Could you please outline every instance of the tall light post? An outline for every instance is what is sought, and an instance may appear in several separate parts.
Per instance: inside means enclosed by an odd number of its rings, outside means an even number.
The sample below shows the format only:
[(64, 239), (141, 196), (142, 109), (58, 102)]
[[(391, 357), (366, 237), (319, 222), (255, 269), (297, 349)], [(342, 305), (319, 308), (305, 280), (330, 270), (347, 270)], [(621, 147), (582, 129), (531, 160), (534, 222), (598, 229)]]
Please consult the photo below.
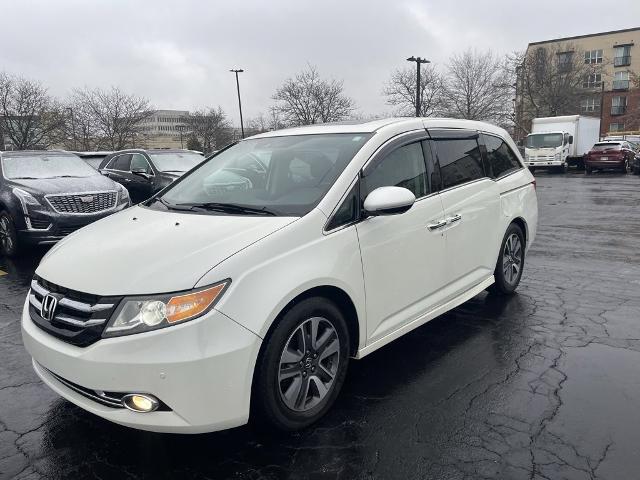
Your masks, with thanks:
[(431, 63), (429, 60), (418, 57), (410, 56), (412, 57), (407, 58), (407, 61), (416, 62), (417, 72), (416, 95), (416, 103), (415, 107), (416, 111), (415, 117), (420, 117), (420, 109), (421, 101), (420, 97), (421, 77), (421, 64)]
[(244, 138), (244, 129), (243, 122), (242, 109), (240, 91), (238, 75), (238, 73), (241, 73), (245, 70), (241, 69), (232, 69), (229, 71), (235, 73), (236, 82), (237, 86), (237, 90), (239, 109), (240, 116), (241, 130), (242, 138)]

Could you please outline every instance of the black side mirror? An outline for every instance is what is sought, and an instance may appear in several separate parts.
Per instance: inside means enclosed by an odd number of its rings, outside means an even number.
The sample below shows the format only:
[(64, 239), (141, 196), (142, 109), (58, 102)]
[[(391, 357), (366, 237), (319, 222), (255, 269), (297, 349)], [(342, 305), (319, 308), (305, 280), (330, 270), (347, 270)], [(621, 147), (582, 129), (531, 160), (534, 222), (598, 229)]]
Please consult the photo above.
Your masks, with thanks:
[(569, 135), (569, 144), (573, 144), (574, 139), (573, 135)]
[(131, 170), (131, 173), (142, 177), (142, 178), (146, 178), (144, 179), (149, 180), (150, 176), (144, 168), (135, 168)]

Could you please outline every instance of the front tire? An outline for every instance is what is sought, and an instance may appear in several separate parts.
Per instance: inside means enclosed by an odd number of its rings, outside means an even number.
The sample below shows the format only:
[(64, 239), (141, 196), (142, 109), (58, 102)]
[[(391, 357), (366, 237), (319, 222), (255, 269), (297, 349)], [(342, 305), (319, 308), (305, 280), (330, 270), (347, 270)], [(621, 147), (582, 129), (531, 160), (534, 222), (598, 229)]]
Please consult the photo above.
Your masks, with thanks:
[(321, 418), (330, 408), (339, 394), (346, 375), (349, 357), (349, 334), (343, 314), (334, 303), (324, 297), (310, 297), (296, 304), (282, 315), (277, 325), (267, 339), (255, 370), (252, 409), (258, 419), (280, 430), (293, 431), (307, 427)]
[(3, 210), (0, 214), (0, 254), (9, 257), (14, 257), (18, 255), (19, 251), (19, 247), (16, 229), (13, 219), (9, 213)]
[(518, 286), (522, 275), (525, 258), (525, 240), (523, 231), (517, 224), (512, 223), (507, 230), (502, 242), (499, 255), (494, 273), (495, 283), (489, 288), (492, 292), (504, 295), (510, 295), (514, 293)]
[(587, 175), (591, 175), (592, 173), (592, 167), (588, 166), (585, 166), (585, 174)]

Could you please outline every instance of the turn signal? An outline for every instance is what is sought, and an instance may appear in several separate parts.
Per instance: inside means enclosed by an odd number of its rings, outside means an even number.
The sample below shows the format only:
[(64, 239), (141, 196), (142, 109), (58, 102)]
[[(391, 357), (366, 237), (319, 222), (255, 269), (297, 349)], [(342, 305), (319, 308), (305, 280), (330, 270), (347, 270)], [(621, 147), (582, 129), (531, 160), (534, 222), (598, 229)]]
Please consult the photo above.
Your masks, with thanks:
[(209, 307), (223, 291), (227, 284), (222, 283), (208, 289), (184, 295), (172, 297), (167, 304), (165, 314), (168, 323), (173, 323), (185, 320), (199, 315)]

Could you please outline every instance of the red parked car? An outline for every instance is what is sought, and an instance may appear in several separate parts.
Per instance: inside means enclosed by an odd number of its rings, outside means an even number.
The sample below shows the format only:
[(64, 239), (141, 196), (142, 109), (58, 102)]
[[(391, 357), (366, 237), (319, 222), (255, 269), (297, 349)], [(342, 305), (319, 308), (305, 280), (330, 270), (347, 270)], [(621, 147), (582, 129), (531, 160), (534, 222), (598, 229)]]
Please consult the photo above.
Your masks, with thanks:
[(615, 169), (628, 174), (634, 161), (635, 153), (630, 144), (625, 141), (603, 141), (595, 144), (589, 152), (584, 157), (585, 170), (586, 174), (591, 174), (594, 169)]

